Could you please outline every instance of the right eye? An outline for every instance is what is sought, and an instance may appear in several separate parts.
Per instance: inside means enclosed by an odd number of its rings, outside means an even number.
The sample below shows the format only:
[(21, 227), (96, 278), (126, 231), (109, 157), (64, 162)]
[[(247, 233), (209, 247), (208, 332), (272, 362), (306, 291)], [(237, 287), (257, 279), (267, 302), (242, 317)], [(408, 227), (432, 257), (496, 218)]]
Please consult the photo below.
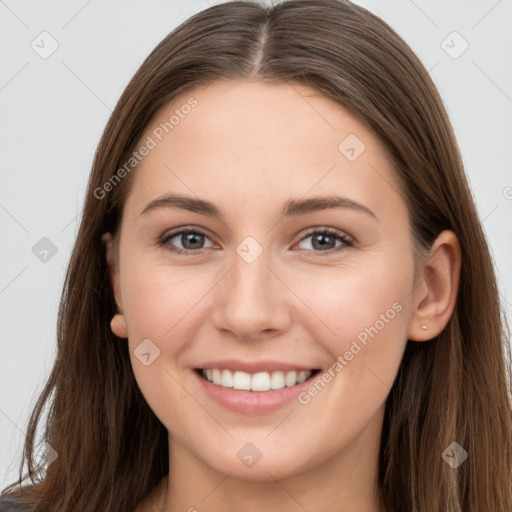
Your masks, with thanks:
[[(201, 253), (202, 251), (200, 245), (204, 243), (204, 238), (209, 239), (204, 233), (198, 230), (188, 228), (184, 228), (166, 235), (159, 241), (159, 245), (166, 247), (171, 252), (179, 254)], [(182, 244), (182, 248), (175, 246), (175, 243), (171, 243), (171, 240), (176, 239)]]

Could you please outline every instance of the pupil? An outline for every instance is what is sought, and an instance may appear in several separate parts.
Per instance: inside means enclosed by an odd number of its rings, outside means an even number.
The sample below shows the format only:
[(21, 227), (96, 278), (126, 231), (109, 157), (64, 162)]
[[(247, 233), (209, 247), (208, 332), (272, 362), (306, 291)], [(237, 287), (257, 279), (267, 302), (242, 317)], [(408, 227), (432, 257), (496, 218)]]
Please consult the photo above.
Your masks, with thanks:
[[(333, 239), (330, 235), (320, 234), (313, 238), (313, 246), (315, 246), (315, 242), (318, 242), (320, 248), (324, 248), (330, 243), (325, 241), (327, 239), (332, 243)], [(321, 238), (321, 240), (318, 239)], [(317, 248), (319, 247), (314, 247)]]
[(186, 235), (185, 236), (185, 243), (183, 244), (185, 248), (195, 248), (195, 246), (194, 245), (187, 247), (188, 244), (189, 246), (191, 242), (194, 243), (194, 240), (192, 239), (196, 238), (195, 242), (196, 241), (197, 243), (197, 237), (202, 237), (202, 235), (197, 233), (190, 233)]

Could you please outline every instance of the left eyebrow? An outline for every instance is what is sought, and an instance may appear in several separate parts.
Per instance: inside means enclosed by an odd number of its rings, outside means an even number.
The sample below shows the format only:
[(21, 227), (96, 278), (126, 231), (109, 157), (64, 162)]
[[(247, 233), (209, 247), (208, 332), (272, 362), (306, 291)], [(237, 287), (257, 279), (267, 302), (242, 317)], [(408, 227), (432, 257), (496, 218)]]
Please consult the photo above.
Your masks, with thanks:
[[(347, 198), (337, 196), (327, 195), (304, 199), (291, 199), (285, 202), (281, 210), (281, 215), (287, 217), (291, 217), (303, 215), (329, 209), (340, 208), (350, 209), (364, 213), (376, 219), (378, 218), (371, 210), (362, 204)], [(202, 199), (176, 194), (168, 194), (150, 201), (144, 208), (139, 216), (144, 215), (153, 210), (160, 208), (178, 208), (224, 220), (224, 216), (214, 203)]]
[(352, 209), (369, 215), (376, 219), (378, 219), (374, 212), (362, 204), (347, 198), (336, 196), (331, 196), (319, 196), (307, 199), (292, 199), (287, 201), (282, 208), (281, 213), (284, 216), (295, 216), (302, 215), (328, 209), (341, 208)]

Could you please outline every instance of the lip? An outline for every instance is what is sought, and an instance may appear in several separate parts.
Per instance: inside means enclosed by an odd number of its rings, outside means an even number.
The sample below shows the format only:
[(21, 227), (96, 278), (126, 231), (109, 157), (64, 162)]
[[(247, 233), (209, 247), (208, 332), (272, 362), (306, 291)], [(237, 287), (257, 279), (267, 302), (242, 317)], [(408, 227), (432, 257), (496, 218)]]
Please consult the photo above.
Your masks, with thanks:
[(265, 371), (271, 372), (280, 370), (285, 371), (305, 371), (314, 369), (316, 367), (296, 365), (288, 363), (269, 360), (256, 361), (252, 361), (229, 359), (224, 360), (210, 361), (199, 366), (196, 368), (205, 369), (226, 369), (232, 371), (242, 371), (253, 374)]
[[(307, 379), (303, 382), (290, 387), (285, 387), (281, 389), (265, 391), (237, 390), (233, 388), (226, 388), (215, 384), (209, 381), (201, 375), (201, 370), (195, 368), (192, 372), (204, 392), (215, 402), (224, 408), (234, 412), (246, 414), (263, 414), (277, 410), (296, 400), (298, 395), (311, 385), (320, 372), (316, 371)], [(205, 369), (218, 368), (230, 369), (225, 366), (201, 367)], [(294, 370), (301, 367), (293, 367), (292, 370)], [(280, 369), (284, 369), (281, 365)]]

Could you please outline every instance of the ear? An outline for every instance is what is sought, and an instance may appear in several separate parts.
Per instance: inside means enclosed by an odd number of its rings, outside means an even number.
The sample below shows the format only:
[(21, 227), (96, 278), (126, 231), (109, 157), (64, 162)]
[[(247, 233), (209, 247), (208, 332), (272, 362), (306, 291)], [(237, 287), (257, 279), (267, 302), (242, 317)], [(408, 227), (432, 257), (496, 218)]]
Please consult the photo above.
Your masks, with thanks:
[(122, 305), (120, 289), (119, 272), (118, 258), (116, 256), (113, 245), (112, 233), (108, 232), (102, 235), (102, 240), (106, 246), (106, 256), (107, 264), (109, 268), (109, 272), (110, 280), (114, 293), (115, 298), (118, 308), (118, 312), (122, 313)]
[(459, 282), (461, 263), (461, 250), (458, 238), (452, 231), (444, 230), (437, 238), (433, 244), (419, 272), (419, 282), (414, 291), (414, 309), (409, 323), (408, 336), (409, 340), (421, 342), (429, 340), (440, 334), (447, 324), (453, 312), (455, 306)]

